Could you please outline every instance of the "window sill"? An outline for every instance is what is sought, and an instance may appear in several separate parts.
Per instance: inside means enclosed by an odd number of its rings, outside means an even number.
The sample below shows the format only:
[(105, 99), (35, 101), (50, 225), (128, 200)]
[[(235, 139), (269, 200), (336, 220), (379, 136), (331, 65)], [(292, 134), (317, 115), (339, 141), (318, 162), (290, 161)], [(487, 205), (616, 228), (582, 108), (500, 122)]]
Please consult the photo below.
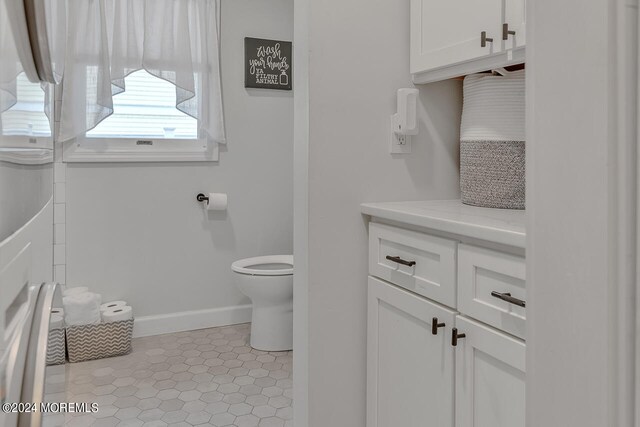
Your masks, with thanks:
[(137, 145), (138, 139), (95, 139), (83, 138), (75, 141), (71, 141), (64, 144), (63, 161), (67, 163), (86, 162), (102, 163), (115, 162), (175, 162), (198, 161), (219, 161), (219, 148), (217, 143), (208, 143), (202, 140), (192, 140), (146, 139), (152, 141), (153, 145)]
[(40, 148), (4, 148), (0, 147), (0, 161), (23, 165), (40, 165), (53, 163), (54, 158), (52, 149)]

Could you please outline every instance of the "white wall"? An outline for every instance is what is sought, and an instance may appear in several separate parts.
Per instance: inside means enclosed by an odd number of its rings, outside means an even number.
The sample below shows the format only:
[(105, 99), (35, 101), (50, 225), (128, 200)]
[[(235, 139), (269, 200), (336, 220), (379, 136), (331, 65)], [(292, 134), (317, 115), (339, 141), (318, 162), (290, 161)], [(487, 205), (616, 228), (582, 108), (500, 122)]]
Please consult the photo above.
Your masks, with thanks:
[(388, 152), (389, 116), (396, 111), (395, 96), (397, 88), (412, 87), (409, 70), (409, 2), (350, 0), (344, 2), (310, 1), (310, 73), (309, 80), (310, 94), (308, 267), (309, 333), (309, 425), (313, 427), (363, 427), (365, 423), (367, 224), (360, 213), (359, 204), (365, 201), (382, 201), (455, 198), (459, 196), (458, 167), (458, 137), (461, 108), (461, 81), (451, 81), (420, 87), (420, 134), (413, 139), (412, 155), (392, 157)]
[[(140, 164), (68, 164), (67, 169), (66, 219), (67, 285), (85, 285), (103, 294), (105, 299), (125, 299), (133, 305), (137, 316), (144, 316), (231, 306), (249, 303), (234, 287), (230, 264), (236, 259), (264, 254), (292, 253), (292, 144), (293, 98), (291, 92), (244, 90), (244, 36), (291, 40), (293, 29), (293, 0), (222, 0), (222, 72), (228, 147), (221, 147), (220, 163)], [(227, 213), (205, 213), (195, 197), (198, 192), (228, 192), (229, 206)]]

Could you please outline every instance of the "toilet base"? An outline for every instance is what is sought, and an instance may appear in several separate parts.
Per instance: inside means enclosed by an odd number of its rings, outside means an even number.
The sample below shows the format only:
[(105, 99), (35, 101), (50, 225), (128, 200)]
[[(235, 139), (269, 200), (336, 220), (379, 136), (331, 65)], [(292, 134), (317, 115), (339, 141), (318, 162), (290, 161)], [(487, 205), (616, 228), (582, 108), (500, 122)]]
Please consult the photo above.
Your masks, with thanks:
[(250, 342), (250, 346), (255, 349), (265, 351), (287, 351), (292, 349), (293, 345), (293, 309), (292, 304), (284, 304), (273, 306), (265, 306), (261, 307), (254, 304), (252, 312), (252, 318)]
[(250, 258), (237, 261), (232, 264), (232, 269), (235, 273), (234, 280), (240, 292), (250, 298), (252, 302), (252, 319), (250, 345), (257, 350), (268, 351), (287, 351), (292, 349), (293, 343), (293, 257), (289, 255), (270, 256)]

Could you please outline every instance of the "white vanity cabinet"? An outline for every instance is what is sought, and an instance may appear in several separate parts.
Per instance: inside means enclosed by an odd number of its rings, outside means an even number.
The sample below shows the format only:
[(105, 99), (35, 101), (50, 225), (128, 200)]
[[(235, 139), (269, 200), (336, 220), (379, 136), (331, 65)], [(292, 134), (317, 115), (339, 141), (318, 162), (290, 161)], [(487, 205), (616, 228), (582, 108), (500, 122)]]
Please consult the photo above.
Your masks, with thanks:
[(370, 216), (369, 233), (368, 321), (367, 342), (367, 427), (429, 427), (516, 427), (525, 425), (525, 335), (526, 309), (524, 212), (477, 208), (463, 205), (458, 201), (419, 202), (362, 204), (362, 212)]
[(455, 323), (459, 333), (464, 333), (465, 337), (458, 340), (456, 351), (455, 390), (456, 426), (461, 427), (525, 427), (525, 343), (478, 322), (458, 316)]
[(427, 83), (490, 69), (524, 62), (524, 49), (526, 38), (525, 0), (411, 0), (410, 17), (410, 68), (415, 83)]
[(427, 426), (454, 427), (454, 349), (449, 342), (449, 332), (455, 321), (455, 312), (421, 298), (411, 293), (370, 276), (368, 283), (368, 331), (367, 336), (368, 354), (367, 427)]

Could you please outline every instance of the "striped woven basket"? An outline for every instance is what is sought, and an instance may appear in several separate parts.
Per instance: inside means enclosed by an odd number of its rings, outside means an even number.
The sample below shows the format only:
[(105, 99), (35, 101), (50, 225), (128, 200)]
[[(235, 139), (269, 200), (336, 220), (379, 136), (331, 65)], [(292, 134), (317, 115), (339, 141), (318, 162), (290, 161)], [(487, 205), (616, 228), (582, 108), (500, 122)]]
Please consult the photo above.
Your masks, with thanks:
[(461, 199), (463, 203), (476, 206), (496, 208), (525, 209), (525, 71), (521, 70), (513, 72), (504, 72), (504, 75), (482, 74), (468, 75), (464, 81), (464, 101), (461, 127), (460, 168)]
[(46, 362), (48, 366), (53, 365), (57, 365), (65, 363), (66, 357), (65, 330), (62, 328), (58, 329), (53, 329), (49, 331), (48, 341), (47, 346), (47, 357)]
[(132, 336), (134, 320), (130, 320), (108, 323), (102, 323), (89, 325), (69, 326), (66, 329), (67, 348), (69, 360), (72, 363), (123, 355), (130, 353), (132, 349)]

